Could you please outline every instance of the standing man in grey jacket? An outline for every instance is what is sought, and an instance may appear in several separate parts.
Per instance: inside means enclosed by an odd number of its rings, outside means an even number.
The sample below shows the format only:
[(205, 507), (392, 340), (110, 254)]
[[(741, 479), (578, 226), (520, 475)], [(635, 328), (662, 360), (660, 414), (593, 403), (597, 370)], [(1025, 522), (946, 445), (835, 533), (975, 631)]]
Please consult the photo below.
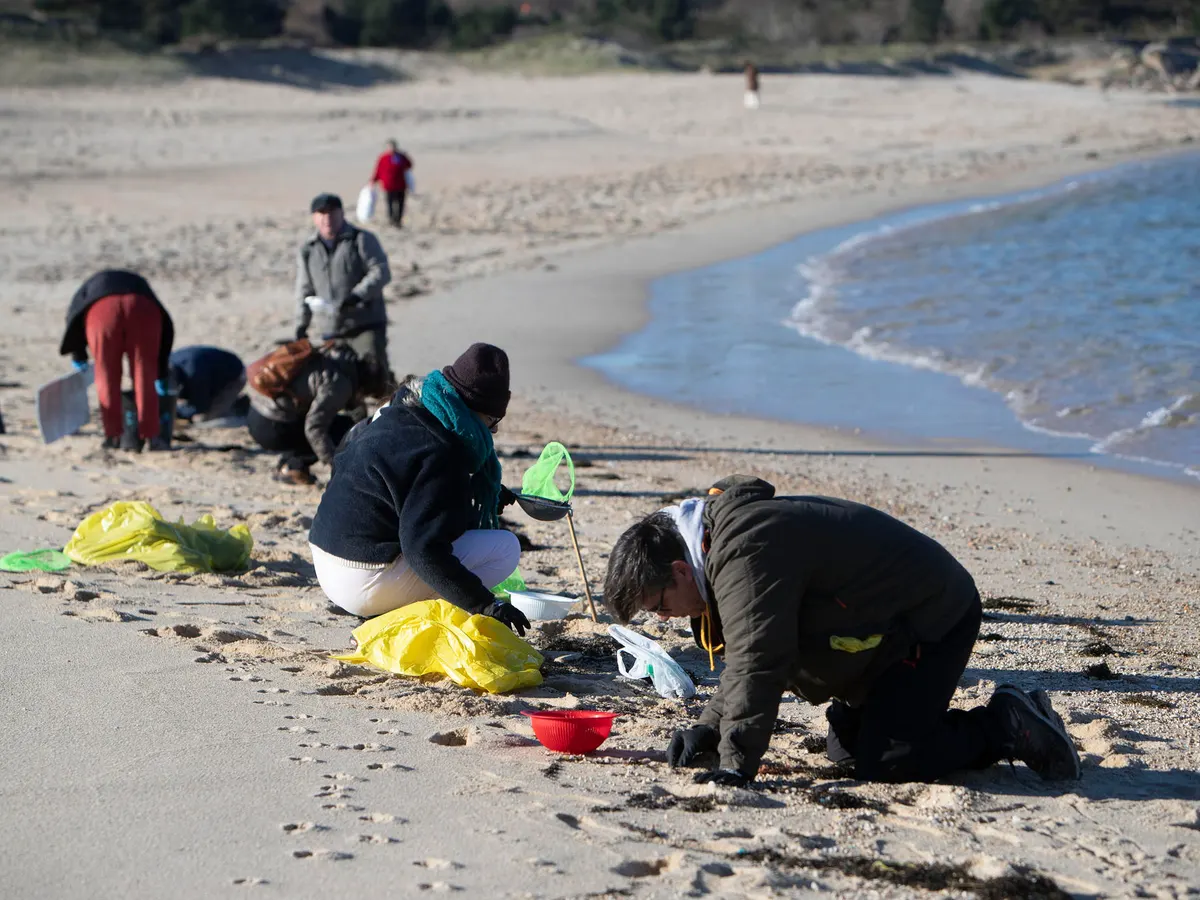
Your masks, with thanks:
[(392, 280), (387, 257), (378, 239), (373, 233), (356, 228), (345, 221), (342, 201), (335, 194), (323, 193), (312, 200), (311, 209), (315, 233), (301, 245), (298, 252), (296, 286), (296, 339), (308, 337), (315, 314), (321, 333), (313, 335), (314, 340), (338, 337), (353, 349), (369, 373), (382, 385), (389, 377), (386, 331), (387, 321), (382, 289)]

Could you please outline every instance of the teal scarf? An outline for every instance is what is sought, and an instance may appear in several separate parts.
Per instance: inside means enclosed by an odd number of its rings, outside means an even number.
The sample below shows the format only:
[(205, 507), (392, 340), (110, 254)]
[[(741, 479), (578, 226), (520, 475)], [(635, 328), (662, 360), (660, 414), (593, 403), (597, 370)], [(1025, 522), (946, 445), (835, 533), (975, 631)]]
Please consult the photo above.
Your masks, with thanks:
[(421, 395), (422, 404), (444, 427), (458, 438), (465, 448), (471, 463), (472, 509), (479, 529), (499, 529), (498, 508), (502, 471), (494, 446), (492, 434), (477, 415), (468, 408), (457, 392), (439, 370), (433, 370), (424, 380)]

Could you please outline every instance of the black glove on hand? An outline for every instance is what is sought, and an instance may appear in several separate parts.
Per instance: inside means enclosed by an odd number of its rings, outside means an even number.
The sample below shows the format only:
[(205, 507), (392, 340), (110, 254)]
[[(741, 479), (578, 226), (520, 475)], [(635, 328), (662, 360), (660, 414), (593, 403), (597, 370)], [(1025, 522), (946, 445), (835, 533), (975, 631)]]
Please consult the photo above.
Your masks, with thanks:
[(500, 488), (497, 510), (497, 514), (501, 513), (507, 507), (516, 502), (517, 496), (512, 490), (507, 487), (502, 485)]
[(301, 326), (296, 329), (294, 340), (298, 341), (306, 338), (308, 331), (307, 326)]
[(750, 777), (737, 770), (723, 769), (716, 769), (696, 774), (693, 780), (696, 784), (709, 783), (738, 788), (744, 787), (751, 781)]
[(690, 766), (701, 753), (717, 750), (720, 738), (719, 732), (711, 726), (701, 725), (689, 729), (677, 730), (673, 735), (667, 750), (667, 761), (672, 768)]
[(510, 603), (504, 602), (494, 602), (482, 611), (483, 615), (491, 616), (506, 625), (520, 636), (524, 637), (526, 630), (530, 627), (530, 623), (526, 615)]

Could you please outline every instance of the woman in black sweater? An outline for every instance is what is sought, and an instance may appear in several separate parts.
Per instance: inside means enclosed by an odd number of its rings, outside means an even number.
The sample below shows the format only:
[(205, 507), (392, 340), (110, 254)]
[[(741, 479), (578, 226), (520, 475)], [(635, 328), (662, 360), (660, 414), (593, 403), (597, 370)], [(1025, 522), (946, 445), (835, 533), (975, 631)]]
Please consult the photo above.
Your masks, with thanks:
[(440, 597), (472, 613), (492, 615), (522, 634), (530, 623), (510, 604), (498, 603), (490, 590), (514, 572), (521, 552), (515, 534), (499, 528), (498, 512), (515, 498), (500, 483), (501, 472), (492, 438), (506, 412), (510, 395), (508, 357), (499, 347), (476, 343), (452, 365), (409, 380), (369, 424), (361, 425), (336, 457), (333, 474), (314, 519), (309, 538), (319, 582), (332, 603), (359, 616), (375, 616), (414, 602)]

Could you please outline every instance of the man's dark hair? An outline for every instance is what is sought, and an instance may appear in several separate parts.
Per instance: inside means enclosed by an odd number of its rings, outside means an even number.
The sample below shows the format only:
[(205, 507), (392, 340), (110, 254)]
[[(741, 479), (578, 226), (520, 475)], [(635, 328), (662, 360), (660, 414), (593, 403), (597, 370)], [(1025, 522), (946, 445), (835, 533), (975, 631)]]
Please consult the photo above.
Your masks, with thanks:
[(687, 559), (685, 546), (673, 519), (669, 514), (660, 511), (649, 516), (625, 531), (616, 542), (610, 554), (605, 582), (604, 601), (620, 622), (628, 623), (641, 608), (641, 601), (647, 593), (662, 590), (672, 581), (672, 562)]

